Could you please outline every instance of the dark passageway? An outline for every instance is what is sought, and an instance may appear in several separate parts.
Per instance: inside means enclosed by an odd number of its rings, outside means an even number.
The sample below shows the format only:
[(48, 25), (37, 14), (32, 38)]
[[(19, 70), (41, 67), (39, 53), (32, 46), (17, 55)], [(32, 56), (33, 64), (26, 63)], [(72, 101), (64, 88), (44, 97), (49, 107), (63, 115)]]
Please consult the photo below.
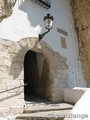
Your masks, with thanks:
[(28, 99), (29, 96), (37, 96), (42, 98), (46, 98), (46, 89), (48, 88), (47, 84), (48, 86), (49, 76), (49, 69), (48, 64), (46, 60), (43, 55), (34, 51), (29, 50), (26, 54), (24, 60), (24, 83), (27, 83), (27, 87), (26, 85), (24, 89), (25, 100)]
[(36, 54), (33, 50), (33, 53), (32, 51), (28, 51), (25, 56), (24, 65), (24, 80), (26, 84), (27, 82), (27, 86), (25, 86), (25, 94), (30, 93), (34, 93), (35, 92), (33, 86), (34, 86), (32, 82), (33, 79), (37, 78), (38, 80), (38, 75), (36, 73), (37, 70), (36, 65), (37, 67), (36, 62)]

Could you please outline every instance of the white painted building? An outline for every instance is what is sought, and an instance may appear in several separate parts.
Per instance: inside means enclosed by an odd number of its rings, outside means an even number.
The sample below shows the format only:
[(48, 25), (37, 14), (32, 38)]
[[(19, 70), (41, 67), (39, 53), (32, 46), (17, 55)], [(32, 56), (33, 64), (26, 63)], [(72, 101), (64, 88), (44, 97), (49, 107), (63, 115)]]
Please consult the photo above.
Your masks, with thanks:
[[(66, 83), (66, 86), (72, 87), (77, 86), (86, 86), (83, 75), (80, 62), (78, 49), (78, 45), (76, 31), (75, 31), (73, 19), (71, 11), (70, 1), (68, 0), (51, 0), (51, 7), (48, 9), (46, 9), (38, 5), (32, 1), (30, 0), (17, 0), (17, 1), (14, 8), (13, 9), (13, 14), (8, 18), (3, 20), (0, 24), (0, 38), (8, 39), (12, 41), (16, 41), (16, 42), (23, 38), (30, 37), (38, 37), (39, 33), (45, 32), (46, 30), (44, 24), (43, 18), (47, 13), (51, 13), (49, 14), (53, 15), (54, 19), (53, 29), (44, 37), (44, 41), (46, 41), (51, 47), (54, 51), (58, 51), (61, 55), (67, 58), (67, 63), (69, 67), (68, 74), (68, 83)], [(58, 28), (66, 32), (67, 32), (67, 36), (57, 31), (57, 27)], [(60, 40), (64, 38), (65, 38), (63, 42), (63, 40)], [(64, 41), (64, 45), (63, 47), (63, 43)]]

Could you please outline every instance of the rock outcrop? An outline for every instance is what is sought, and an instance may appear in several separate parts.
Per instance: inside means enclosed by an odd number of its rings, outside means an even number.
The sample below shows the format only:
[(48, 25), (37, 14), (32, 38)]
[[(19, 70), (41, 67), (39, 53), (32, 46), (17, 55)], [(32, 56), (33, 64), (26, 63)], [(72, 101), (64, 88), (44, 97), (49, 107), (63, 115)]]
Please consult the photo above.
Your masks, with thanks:
[(0, 21), (1, 21), (5, 18), (11, 15), (12, 13), (12, 9), (15, 4), (16, 0), (0, 0)]
[(76, 30), (77, 30), (78, 38), (79, 47), (81, 62), (82, 62), (82, 66), (84, 74), (85, 79), (87, 82), (87, 86), (90, 86), (90, 0), (71, 0), (72, 12), (74, 17)]

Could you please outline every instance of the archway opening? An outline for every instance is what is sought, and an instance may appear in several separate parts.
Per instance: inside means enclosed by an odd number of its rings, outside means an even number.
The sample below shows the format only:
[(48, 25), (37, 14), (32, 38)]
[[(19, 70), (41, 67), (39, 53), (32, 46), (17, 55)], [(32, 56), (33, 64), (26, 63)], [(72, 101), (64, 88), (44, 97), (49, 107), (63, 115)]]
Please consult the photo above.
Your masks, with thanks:
[(45, 57), (40, 53), (33, 51), (30, 50), (28, 51), (27, 52), (24, 59), (24, 83), (28, 83), (27, 84), (24, 89), (24, 92), (25, 100), (29, 100), (31, 96), (33, 96), (46, 99), (48, 98), (48, 91), (50, 74), (49, 73), (49, 66), (47, 61)]

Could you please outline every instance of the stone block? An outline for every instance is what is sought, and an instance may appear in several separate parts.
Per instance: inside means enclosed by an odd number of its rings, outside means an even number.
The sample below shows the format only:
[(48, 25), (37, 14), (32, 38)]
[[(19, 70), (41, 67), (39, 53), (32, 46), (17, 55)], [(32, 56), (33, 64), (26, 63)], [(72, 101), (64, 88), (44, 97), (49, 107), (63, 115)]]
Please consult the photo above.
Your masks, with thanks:
[(0, 66), (3, 66), (4, 64), (3, 57), (0, 56)]
[(3, 79), (2, 78), (2, 83), (5, 84), (7, 85), (5, 86), (10, 85), (11, 85), (11, 81), (13, 81), (7, 78)]
[(3, 70), (3, 75), (1, 72), (0, 75), (0, 79), (9, 79), (13, 80), (13, 76), (11, 74), (10, 76), (8, 72), (4, 72)]
[(4, 64), (6, 67), (10, 67), (11, 65), (11, 61), (8, 59), (4, 59)]
[(7, 97), (7, 92), (5, 92), (1, 91), (0, 96), (0, 102), (6, 100), (8, 96)]
[(17, 86), (17, 87), (21, 85), (21, 82), (18, 80), (11, 80), (11, 86)]
[(19, 99), (24, 99), (24, 93), (23, 92), (21, 93), (16, 97)]
[(0, 90), (6, 90), (6, 84), (4, 83), (0, 83)]
[(0, 117), (7, 117), (5, 116), (9, 115), (9, 107), (4, 107), (6, 106), (2, 107), (0, 105)]
[(11, 106), (9, 109), (10, 113), (17, 114), (23, 113), (23, 106)]

